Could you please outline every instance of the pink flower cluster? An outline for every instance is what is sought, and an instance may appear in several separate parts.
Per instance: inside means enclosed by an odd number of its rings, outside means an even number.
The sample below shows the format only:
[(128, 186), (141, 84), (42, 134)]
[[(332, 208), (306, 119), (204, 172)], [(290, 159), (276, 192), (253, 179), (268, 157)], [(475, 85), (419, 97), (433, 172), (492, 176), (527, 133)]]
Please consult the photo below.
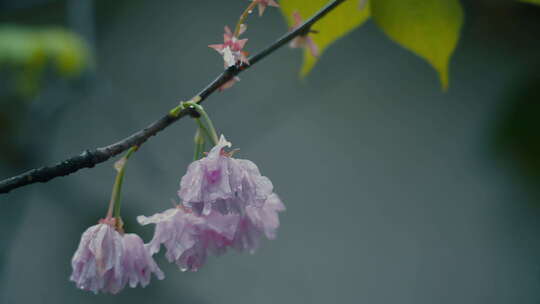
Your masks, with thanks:
[(248, 160), (232, 158), (233, 153), (224, 150), (232, 145), (222, 136), (219, 142), (205, 157), (190, 164), (187, 173), (182, 177), (178, 194), (183, 200), (182, 204), (149, 217), (141, 216), (136, 219), (141, 225), (155, 224), (155, 231), (152, 239), (146, 246), (137, 234), (124, 234), (115, 224), (115, 219), (101, 219), (100, 223), (87, 229), (83, 234), (79, 246), (72, 259), (73, 272), (70, 279), (75, 282), (78, 288), (95, 292), (116, 293), (126, 286), (134, 287), (140, 285), (144, 287), (149, 284), (152, 273), (160, 280), (165, 277), (151, 256), (160, 251), (162, 244), (166, 251), (165, 256), (168, 261), (174, 263), (183, 271), (196, 271), (202, 267), (209, 255), (221, 255), (230, 248), (243, 252), (254, 253), (259, 246), (262, 238), (274, 239), (279, 225), (278, 213), (285, 210), (283, 203), (273, 191), (273, 186), (269, 179), (261, 175), (256, 165)]
[[(223, 44), (212, 44), (208, 46), (215, 50), (223, 57), (225, 69), (235, 66), (239, 66), (243, 64), (249, 65), (249, 61), (247, 57), (247, 52), (243, 50), (248, 40), (249, 39), (238, 39), (246, 30), (248, 26), (244, 23), (246, 15), (250, 13), (255, 4), (258, 6), (259, 16), (262, 16), (265, 10), (268, 6), (279, 7), (278, 3), (274, 0), (250, 0), (252, 3), (240, 18), (237, 26), (237, 30), (233, 33), (229, 27), (225, 25), (224, 40)], [(231, 87), (237, 82), (240, 81), (240, 77), (235, 76), (220, 86), (219, 90), (222, 91)]]
[(252, 161), (233, 158), (230, 152), (225, 152), (225, 147), (230, 147), (230, 143), (222, 136), (218, 144), (205, 157), (190, 164), (187, 172), (181, 180), (179, 194), (183, 204), (150, 217), (139, 216), (138, 221), (143, 225), (156, 224), (154, 237), (148, 245), (151, 254), (158, 253), (162, 244), (165, 248), (167, 261), (176, 263), (182, 271), (196, 271), (204, 264), (209, 254), (220, 255), (229, 248), (254, 253), (259, 246), (261, 237), (265, 236), (270, 239), (274, 239), (279, 225), (278, 213), (285, 210), (283, 203), (273, 191), (273, 186), (269, 179), (261, 175), (256, 165)]
[[(239, 39), (234, 35), (229, 27), (225, 26), (224, 40), (224, 44), (213, 44), (208, 46), (215, 50), (222, 55), (224, 61), (224, 65), (225, 69), (236, 65), (237, 63), (242, 64), (249, 64), (247, 57), (247, 52), (243, 50), (248, 40), (249, 39)], [(222, 85), (220, 86), (219, 90), (222, 91), (231, 87), (236, 83), (240, 81), (240, 77), (235, 76), (234, 77)], [(243, 25), (240, 28), (239, 36), (245, 32), (247, 26)]]
[[(222, 136), (217, 144), (205, 157), (190, 164), (186, 174), (182, 177), (178, 194), (183, 202), (175, 207), (149, 217), (140, 216), (136, 219), (142, 225), (155, 224), (155, 231), (152, 239), (146, 246), (138, 235), (124, 232), (120, 224), (113, 219), (110, 210), (106, 219), (100, 220), (98, 224), (90, 227), (83, 233), (78, 247), (72, 259), (72, 274), (70, 278), (78, 288), (96, 293), (117, 293), (125, 287), (147, 286), (151, 279), (152, 274), (160, 280), (164, 278), (164, 274), (153, 259), (153, 255), (159, 252), (162, 246), (166, 249), (165, 257), (170, 262), (174, 263), (183, 271), (196, 271), (204, 265), (209, 255), (220, 255), (226, 252), (229, 248), (244, 252), (254, 253), (259, 246), (262, 238), (274, 239), (279, 225), (278, 213), (286, 210), (280, 199), (273, 191), (273, 185), (269, 179), (261, 174), (257, 166), (249, 160), (232, 158), (234, 151), (229, 152), (224, 149), (232, 145)], [(245, 19), (257, 5), (261, 17), (268, 6), (279, 7), (278, 3), (273, 0), (251, 0), (250, 4), (241, 16), (234, 33), (226, 26), (222, 44), (208, 45), (223, 57), (225, 69), (249, 64), (248, 55), (244, 48), (248, 40), (239, 38), (246, 30)], [(315, 51), (313, 40), (305, 35), (292, 42), (292, 46), (306, 46)], [(220, 90), (229, 88), (241, 79), (235, 76), (221, 85)], [(299, 15), (295, 15), (298, 27), (301, 21)]]
[[(247, 58), (247, 54), (243, 49), (247, 43), (248, 39), (238, 39), (238, 37), (233, 35), (231, 29), (227, 26), (225, 26), (224, 40), (224, 44), (213, 44), (208, 46), (215, 50), (223, 56), (225, 69), (226, 68), (236, 65), (237, 61), (239, 63), (250, 64)], [(238, 35), (239, 36), (245, 32), (246, 28), (245, 26), (242, 26), (240, 31)]]
[(182, 177), (178, 194), (185, 206), (191, 208), (198, 213), (209, 215), (211, 208), (223, 214), (232, 212), (241, 213), (249, 205), (260, 207), (272, 192), (274, 187), (269, 179), (261, 175), (256, 165), (248, 160), (234, 158), (223, 149), (232, 145), (222, 136), (216, 146), (202, 159), (194, 162), (189, 166), (186, 174)]
[(115, 294), (128, 285), (133, 288), (140, 284), (143, 288), (149, 284), (152, 272), (159, 280), (164, 279), (164, 274), (159, 268), (148, 251), (147, 251), (141, 238), (135, 234), (122, 234), (115, 229), (114, 219), (104, 219), (98, 224), (90, 227), (83, 233), (79, 246), (72, 259), (73, 270), (70, 280), (74, 282), (78, 288), (98, 293), (98, 291)]

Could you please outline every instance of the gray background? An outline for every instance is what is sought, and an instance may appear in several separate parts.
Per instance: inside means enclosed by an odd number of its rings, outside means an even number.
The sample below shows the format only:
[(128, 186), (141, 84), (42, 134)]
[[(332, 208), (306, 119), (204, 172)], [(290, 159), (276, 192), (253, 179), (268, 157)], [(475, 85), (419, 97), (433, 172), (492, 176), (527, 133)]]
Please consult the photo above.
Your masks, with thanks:
[[(1, 220), (0, 303), (347, 303), (537, 303), (540, 299), (540, 211), (533, 203), (537, 200), (509, 159), (498, 157), (491, 144), (510, 89), (527, 80), (539, 60), (538, 9), (500, 2), (465, 3), (467, 18), (463, 36), (451, 66), (451, 87), (447, 93), (440, 92), (435, 73), (425, 62), (391, 42), (371, 21), (331, 47), (306, 81), (297, 78), (302, 52), (282, 49), (242, 75), (242, 81), (232, 89), (212, 96), (205, 105), (219, 130), (240, 150), (238, 157), (252, 159), (271, 180), (287, 206), (277, 240), (266, 242), (256, 255), (231, 253), (211, 260), (199, 273), (182, 273), (159, 256), (158, 262), (167, 275), (164, 281), (153, 280), (147, 289), (127, 289), (117, 296), (91, 294), (77, 290), (68, 280), (71, 270), (70, 261), (82, 231), (104, 215), (114, 175), (111, 162), (44, 184), (35, 185), (0, 196)], [(111, 143), (147, 125), (179, 100), (189, 98), (218, 74), (222, 67), (221, 59), (205, 45), (220, 42), (223, 24), (233, 22), (244, 4), (240, 1), (137, 1), (98, 1), (96, 8), (96, 37), (97, 67), (91, 88), (61, 98), (69, 99), (67, 108), (53, 120), (35, 127), (29, 136), (42, 143), (34, 150), (36, 162), (47, 164), (89, 148)], [(130, 160), (124, 190), (124, 217), (130, 230), (151, 238), (151, 227), (139, 227), (133, 219), (140, 214), (149, 215), (169, 207), (192, 155), (193, 122), (184, 119), (151, 140)], [(248, 49), (255, 52), (288, 29), (278, 11), (270, 8), (263, 19), (251, 18)], [(54, 3), (19, 15), (30, 22), (61, 22), (63, 3)], [(23, 169), (4, 166), (2, 178)], [(505, 15), (509, 8), (519, 13)]]

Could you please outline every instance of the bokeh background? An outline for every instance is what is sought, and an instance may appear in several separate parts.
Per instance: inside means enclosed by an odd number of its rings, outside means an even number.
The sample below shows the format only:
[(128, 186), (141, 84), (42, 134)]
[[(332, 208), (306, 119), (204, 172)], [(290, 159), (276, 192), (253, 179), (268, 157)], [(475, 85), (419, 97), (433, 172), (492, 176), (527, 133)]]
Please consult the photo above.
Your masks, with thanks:
[[(254, 160), (270, 179), (287, 206), (277, 240), (265, 242), (256, 255), (230, 253), (212, 260), (198, 273), (182, 273), (159, 256), (158, 262), (167, 275), (164, 281), (154, 280), (147, 288), (127, 289), (115, 296), (90, 294), (76, 289), (68, 279), (71, 271), (70, 260), (83, 230), (104, 215), (115, 173), (110, 162), (43, 184), (35, 184), (0, 197), (0, 303), (332, 303), (538, 303), (540, 299), (540, 114), (540, 8), (508, 0), (463, 0), (466, 17), (462, 38), (451, 64), (451, 86), (447, 93), (441, 92), (435, 72), (422, 60), (393, 43), (370, 21), (332, 46), (306, 80), (297, 78), (302, 52), (283, 48), (241, 75), (242, 81), (233, 88), (213, 96), (205, 106), (219, 129), (240, 149), (238, 157)], [(1, 146), (0, 179), (35, 166), (52, 163), (92, 147), (107, 145), (147, 125), (180, 100), (191, 97), (222, 70), (222, 59), (206, 45), (220, 42), (223, 24), (233, 24), (246, 1), (40, 0), (0, 0), (0, 25), (36, 30), (59, 26), (81, 36), (83, 41), (66, 41), (68, 64), (84, 63), (86, 68), (64, 75), (52, 65), (39, 69), (39, 77), (19, 76), (34, 70), (0, 65), (0, 125)], [(194, 124), (186, 118), (153, 138), (130, 161), (124, 188), (123, 213), (127, 228), (149, 240), (153, 229), (137, 225), (134, 219), (139, 214), (149, 215), (171, 206), (181, 178), (192, 157)], [(248, 50), (257, 51), (288, 29), (278, 10), (269, 9), (264, 18), (251, 18)], [(77, 49), (83, 44), (88, 52), (84, 58)]]

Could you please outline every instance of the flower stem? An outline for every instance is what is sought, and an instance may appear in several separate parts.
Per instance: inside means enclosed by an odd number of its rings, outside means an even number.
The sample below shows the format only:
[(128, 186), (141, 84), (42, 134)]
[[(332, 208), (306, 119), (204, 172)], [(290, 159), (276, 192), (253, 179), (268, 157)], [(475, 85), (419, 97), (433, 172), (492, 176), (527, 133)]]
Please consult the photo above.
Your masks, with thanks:
[(204, 140), (204, 136), (211, 142), (213, 142), (213, 137), (208, 129), (202, 122), (199, 118), (195, 118), (195, 120), (198, 126), (198, 132), (201, 133), (200, 135), (202, 139), (203, 140)]
[[(201, 127), (199, 127), (196, 132), (194, 140), (195, 144), (194, 157), (194, 161), (198, 160), (202, 158), (205, 146), (205, 142), (203, 132), (205, 131), (202, 131)], [(202, 124), (199, 119), (198, 123)]]
[(238, 38), (241, 28), (242, 24), (244, 24), (249, 14), (253, 11), (255, 7), (258, 3), (258, 1), (254, 0), (249, 4), (249, 5), (244, 11), (241, 15), (237, 24), (236, 25), (234, 33), (234, 37), (236, 37)]
[[(175, 118), (178, 118), (181, 112), (185, 107), (184, 104), (184, 102), (180, 102), (176, 107), (170, 110), (168, 115), (169, 115)], [(201, 102), (202, 98), (198, 95), (194, 97), (189, 101), (186, 103), (197, 103)]]
[(215, 128), (211, 120), (206, 112), (202, 106), (195, 102), (191, 101), (187, 102), (184, 102), (180, 105), (184, 108), (191, 107), (198, 112), (206, 125), (206, 128), (203, 123), (199, 120), (201, 119), (196, 118), (197, 123), (199, 124), (199, 128), (201, 128), (207, 135), (214, 145), (218, 144), (219, 140), (216, 129)]
[(115, 164), (115, 168), (117, 171), (117, 173), (113, 187), (109, 207), (107, 214), (108, 220), (114, 216), (116, 222), (117, 228), (121, 228), (121, 223), (120, 212), (121, 202), (120, 198), (121, 190), (125, 173), (125, 166), (129, 157), (139, 148), (136, 145), (131, 147), (125, 155), (119, 160)]

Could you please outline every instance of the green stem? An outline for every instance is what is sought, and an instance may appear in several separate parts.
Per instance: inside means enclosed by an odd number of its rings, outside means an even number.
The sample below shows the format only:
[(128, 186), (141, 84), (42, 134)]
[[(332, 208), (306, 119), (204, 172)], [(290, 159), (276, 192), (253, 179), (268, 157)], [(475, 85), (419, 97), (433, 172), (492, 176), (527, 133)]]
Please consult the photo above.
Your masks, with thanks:
[(195, 102), (191, 101), (187, 102), (182, 103), (182, 107), (185, 108), (191, 106), (201, 115), (201, 117), (204, 121), (207, 127), (206, 129), (202, 123), (201, 124), (199, 119), (196, 119), (199, 124), (199, 127), (203, 126), (203, 130), (207, 134), (214, 145), (217, 145), (219, 141), (219, 136), (218, 138), (217, 132), (211, 120), (206, 112), (202, 106)]
[(179, 116), (183, 108), (181, 104), (178, 105), (174, 108), (169, 111), (169, 115), (176, 118)]
[[(177, 119), (184, 108), (184, 102), (180, 102), (177, 106), (169, 111), (169, 115)], [(189, 101), (187, 102), (197, 103), (201, 102), (202, 98), (198, 95), (194, 97)]]
[(252, 1), (249, 5), (244, 11), (241, 15), (237, 24), (235, 28), (234, 35), (234, 37), (238, 38), (241, 29), (241, 25), (245, 23), (245, 21), (250, 13), (254, 10), (255, 6), (259, 3), (256, 1)]
[(211, 142), (215, 141), (214, 140), (213, 137), (211, 133), (208, 129), (202, 122), (199, 118), (195, 118), (195, 120), (198, 126), (198, 130), (202, 133), (201, 136), (206, 136), (207, 139)]
[(196, 132), (194, 140), (195, 142), (194, 161), (199, 160), (203, 156), (205, 145), (204, 135), (201, 133), (205, 132), (199, 127)]
[(116, 168), (118, 172), (116, 176), (112, 191), (109, 207), (107, 214), (107, 218), (112, 218), (113, 216), (116, 220), (117, 225), (120, 225), (121, 221), (120, 215), (121, 203), (120, 196), (124, 177), (125, 173), (125, 168), (127, 161), (132, 154), (138, 149), (138, 146), (132, 146), (125, 155), (118, 161), (118, 165)]

